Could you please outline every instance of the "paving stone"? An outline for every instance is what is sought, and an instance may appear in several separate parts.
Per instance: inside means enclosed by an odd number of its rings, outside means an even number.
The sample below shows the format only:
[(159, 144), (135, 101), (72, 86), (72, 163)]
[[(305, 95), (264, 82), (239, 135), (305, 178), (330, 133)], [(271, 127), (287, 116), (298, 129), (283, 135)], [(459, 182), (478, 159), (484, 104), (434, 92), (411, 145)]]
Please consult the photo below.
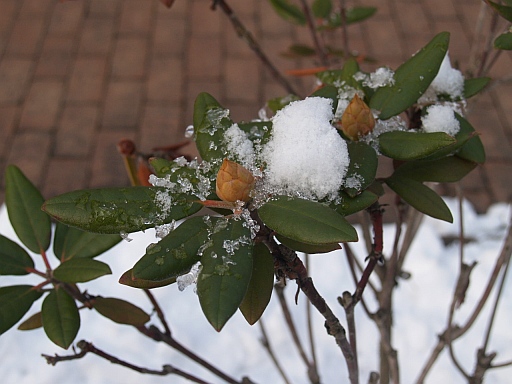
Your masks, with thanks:
[(93, 106), (82, 106), (67, 105), (64, 109), (58, 125), (55, 146), (55, 156), (77, 157), (84, 158), (90, 153), (96, 128), (98, 117), (98, 108)]
[(86, 19), (80, 35), (81, 39), (79, 45), (79, 53), (85, 55), (89, 54), (104, 55), (108, 54), (113, 44), (112, 43), (114, 36), (114, 25), (110, 19)]
[[(157, 19), (154, 33), (153, 48), (153, 54), (156, 56), (171, 56), (175, 58), (182, 58), (184, 54), (185, 46), (186, 31), (189, 27), (186, 19), (172, 18), (169, 16), (164, 17), (160, 17)], [(167, 12), (173, 12), (171, 10)]]
[(121, 0), (90, 0), (89, 7), (89, 14), (94, 17), (112, 18), (116, 16), (120, 9), (121, 5), (123, 1)]
[(153, 58), (150, 68), (148, 83), (148, 100), (151, 102), (174, 103), (178, 103), (182, 100), (183, 78), (183, 62), (178, 58)]
[(188, 48), (187, 61), (187, 69), (190, 77), (196, 79), (215, 78), (219, 76), (222, 70), (222, 58), (221, 43), (219, 39), (214, 37), (204, 37), (195, 40)]
[(79, 31), (83, 17), (85, 6), (85, 2), (81, 1), (69, 1), (62, 3), (58, 3), (55, 7), (50, 22), (48, 33), (50, 35), (73, 35)]
[(143, 98), (142, 91), (142, 83), (133, 81), (122, 81), (117, 82), (111, 82), (107, 91), (104, 113), (102, 122), (102, 126), (107, 128), (136, 129), (139, 122), (139, 115), (141, 108), (141, 102)]
[(145, 75), (146, 69), (146, 55), (147, 39), (139, 37), (127, 37), (117, 39), (116, 48), (115, 46), (112, 67), (112, 76), (117, 77), (121, 77), (141, 78)]
[(44, 43), (43, 48), (36, 67), (35, 75), (37, 78), (46, 77), (54, 77), (62, 79), (68, 76), (71, 62), (74, 57), (74, 42), (73, 38), (66, 37), (62, 37), (58, 36), (46, 38)]
[(226, 92), (227, 101), (234, 100), (256, 104), (260, 99), (260, 86), (262, 77), (260, 75), (261, 69), (259, 63), (252, 58), (227, 58), (225, 66)]
[(138, 146), (143, 153), (151, 153), (152, 148), (160, 146), (168, 146), (185, 140), (184, 133), (186, 127), (180, 126), (181, 118), (181, 111), (179, 105), (172, 106), (152, 105), (146, 105), (144, 112), (144, 116), (141, 128), (141, 137)]
[(20, 127), (24, 129), (27, 128), (36, 128), (40, 130), (49, 130), (53, 128), (60, 110), (60, 105), (62, 101), (63, 87), (63, 83), (59, 81), (39, 81), (33, 83), (26, 100), (22, 112), (20, 120)]
[(103, 90), (107, 67), (107, 61), (103, 58), (96, 58), (78, 57), (73, 68), (69, 82), (69, 86), (68, 90), (67, 99), (74, 102), (94, 102), (102, 99)]
[(2, 157), (6, 154), (15, 131), (19, 117), (19, 107), (13, 106), (5, 106), (0, 108), (0, 130), (2, 138), (0, 142), (0, 157)]
[(10, 36), (9, 42), (6, 51), (8, 55), (31, 58), (35, 56), (40, 49), (40, 42), (42, 41), (44, 34), (44, 20), (40, 19), (20, 19), (15, 24)]
[(190, 0), (191, 6), (191, 32), (193, 36), (202, 37), (206, 36), (211, 37), (221, 35), (222, 24), (227, 21), (226, 16), (222, 13), (220, 9), (215, 11), (211, 10), (209, 4), (201, 0)]
[(30, 60), (11, 58), (4, 58), (0, 63), (0, 84), (3, 84), (0, 88), (0, 103), (19, 103), (25, 93), (30, 80), (29, 78), (32, 65), (32, 61)]
[(140, 34), (144, 35), (150, 32), (152, 21), (152, 15), (153, 9), (156, 4), (152, 1), (128, 0), (124, 0), (122, 3), (122, 7), (119, 30), (120, 34)]
[(64, 193), (70, 192), (76, 190), (87, 188), (88, 162), (86, 159), (76, 159), (60, 158), (56, 157), (51, 159), (47, 167), (44, 186), (42, 192), (44, 198), (48, 199)]

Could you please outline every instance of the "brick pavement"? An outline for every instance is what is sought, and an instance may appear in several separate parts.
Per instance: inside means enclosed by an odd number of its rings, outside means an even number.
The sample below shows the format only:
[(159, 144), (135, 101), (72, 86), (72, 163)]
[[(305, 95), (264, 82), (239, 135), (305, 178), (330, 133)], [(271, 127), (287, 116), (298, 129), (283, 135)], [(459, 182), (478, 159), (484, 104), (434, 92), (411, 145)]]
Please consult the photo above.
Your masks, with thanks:
[[(128, 185), (128, 180), (115, 147), (120, 138), (131, 138), (146, 152), (153, 146), (181, 141), (184, 128), (191, 122), (194, 98), (201, 91), (211, 92), (224, 106), (229, 107), (235, 121), (253, 118), (266, 99), (285, 94), (241, 40), (236, 37), (223, 13), (210, 11), (208, 0), (177, 0), (170, 11), (157, 0), (80, 0), (61, 3), (57, 0), (0, 0), (0, 170), (10, 163), (17, 164), (42, 190), (46, 197), (80, 188)], [(462, 2), (455, 0), (359, 0), (358, 4), (378, 6), (378, 13), (371, 20), (349, 27), (351, 47), (394, 68), (427, 42), (436, 33), (446, 29), (451, 32), (450, 56), (465, 68), (481, 3), (477, 0)], [(477, 104), (471, 103), (470, 120), (482, 136), (489, 160), (462, 182), (462, 189), (481, 212), (493, 201), (510, 201), (512, 176), (512, 84), (508, 83), (482, 95)], [(285, 24), (272, 12), (267, 1), (259, 0), (230, 1), (240, 18), (260, 41), (264, 49), (280, 68), (298, 68), (312, 64), (305, 61), (291, 61), (279, 55), (291, 42), (309, 42), (308, 33)], [(496, 78), (511, 74), (512, 58), (507, 52), (501, 56), (490, 75)], [(293, 80), (294, 85), (304, 93), (313, 86), (311, 80)], [(3, 176), (0, 185), (0, 202), (4, 195)]]

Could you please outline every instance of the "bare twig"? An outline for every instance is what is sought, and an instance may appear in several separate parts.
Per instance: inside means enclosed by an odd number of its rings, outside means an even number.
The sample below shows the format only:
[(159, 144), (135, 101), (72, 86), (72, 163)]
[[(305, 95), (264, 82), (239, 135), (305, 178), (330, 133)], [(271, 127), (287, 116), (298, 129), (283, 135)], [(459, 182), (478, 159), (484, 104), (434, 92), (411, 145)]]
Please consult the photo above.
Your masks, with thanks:
[(257, 56), (262, 63), (270, 72), (276, 81), (288, 92), (292, 94), (298, 95), (298, 94), (287, 80), (270, 60), (266, 54), (263, 51), (258, 43), (236, 15), (232, 9), (225, 0), (213, 0), (212, 6), (212, 10), (216, 10), (217, 5), (229, 19), (238, 36), (246, 42), (250, 48)]
[[(307, 299), (306, 308), (307, 324), (308, 332), (308, 336), (311, 352), (311, 364), (313, 365), (315, 372), (318, 372), (318, 368), (316, 351), (315, 344), (313, 328), (312, 311), (312, 306), (311, 302)], [(310, 259), (309, 254), (305, 253), (306, 269), (310, 272), (310, 265), (309, 261)]]
[(262, 344), (267, 351), (273, 362), (281, 376), (285, 384), (290, 384), (290, 382), (279, 362), (271, 347), (270, 342), (265, 329), (264, 324), (262, 319), (260, 318), (258, 322), (259, 325), (262, 333), (262, 338), (261, 340)]
[(165, 318), (165, 316), (159, 304), (152, 293), (149, 289), (144, 289), (144, 291), (148, 297), (152, 304), (157, 315), (161, 322), (167, 336), (171, 336), (171, 331), (169, 326)]
[(312, 38), (316, 53), (320, 61), (321, 65), (328, 66), (328, 61), (326, 52), (324, 44), (320, 40), (317, 30), (316, 24), (312, 14), (311, 9), (309, 5), (306, 0), (300, 0), (304, 14), (306, 17), (307, 24)]
[(279, 282), (274, 285), (274, 289), (277, 295), (282, 309), (286, 324), (290, 332), (293, 341), (296, 347), (298, 352), (307, 368), (308, 376), (312, 383), (319, 383), (319, 378), (318, 374), (315, 369), (314, 365), (310, 362), (309, 358), (306, 354), (301, 342), (296, 328), (291, 315), (284, 293), (284, 284)]
[(221, 371), (219, 369), (200, 357), (196, 354), (187, 348), (182, 345), (171, 336), (161, 331), (155, 326), (150, 326), (148, 327), (142, 326), (137, 328), (141, 333), (154, 340), (159, 342), (163, 342), (186, 356), (228, 383), (233, 384), (239, 384), (240, 382)]
[(348, 32), (347, 27), (346, 6), (346, 1), (344, 0), (339, 0), (340, 6), (340, 17), (342, 26), (341, 31), (342, 29), (343, 52), (344, 59), (348, 59), (350, 54), (349, 47)]
[(164, 365), (162, 370), (155, 370), (137, 366), (122, 360), (95, 347), (92, 343), (82, 340), (77, 343), (77, 346), (81, 351), (72, 355), (62, 356), (56, 355), (52, 356), (46, 355), (42, 355), (46, 360), (48, 364), (55, 365), (59, 362), (79, 359), (84, 357), (87, 353), (91, 353), (103, 358), (114, 364), (120, 365), (143, 374), (147, 374), (163, 376), (174, 374), (182, 377), (199, 384), (208, 384), (208, 382), (202, 380), (193, 375), (185, 372), (170, 365)]

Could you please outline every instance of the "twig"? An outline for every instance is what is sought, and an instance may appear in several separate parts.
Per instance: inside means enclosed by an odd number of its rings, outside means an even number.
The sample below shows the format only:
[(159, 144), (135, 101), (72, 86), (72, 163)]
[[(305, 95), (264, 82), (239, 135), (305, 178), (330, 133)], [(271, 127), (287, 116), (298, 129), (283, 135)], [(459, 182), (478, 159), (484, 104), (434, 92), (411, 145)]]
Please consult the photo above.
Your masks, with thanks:
[(309, 380), (313, 383), (319, 383), (319, 377), (316, 371), (314, 365), (310, 361), (306, 354), (301, 342), (296, 328), (294, 323), (287, 303), (284, 294), (284, 285), (279, 282), (274, 285), (274, 289), (277, 295), (282, 309), (286, 324), (290, 332), (293, 341), (301, 357), (307, 368)]
[[(348, 243), (344, 243), (344, 247), (351, 273), (354, 283), (357, 285), (358, 280), (355, 269), (354, 265), (355, 263), (358, 267), (361, 272), (362, 269)], [(372, 315), (368, 307), (364, 298), (361, 298), (361, 303), (365, 312), (370, 319)], [(375, 287), (369, 279), (368, 284), (372, 290), (376, 295), (377, 291)]]
[(319, 59), (322, 66), (328, 66), (327, 53), (326, 55), (324, 44), (320, 42), (320, 39), (318, 35), (316, 25), (309, 5), (306, 0), (300, 0), (302, 7), (310, 33), (312, 38), (316, 53)]
[(347, 27), (346, 6), (346, 1), (344, 0), (339, 0), (340, 6), (340, 16), (342, 27), (342, 31), (343, 49), (343, 53), (344, 59), (348, 59), (350, 54), (349, 48), (348, 33)]
[[(316, 351), (315, 344), (313, 328), (312, 313), (312, 306), (311, 302), (307, 299), (306, 306), (307, 325), (308, 331), (308, 336), (310, 345), (311, 353), (311, 363), (316, 371), (318, 376), (318, 368)], [(310, 259), (309, 254), (305, 253), (306, 269), (310, 272), (310, 265), (309, 261)]]
[(263, 51), (252, 35), (238, 18), (232, 9), (225, 0), (213, 0), (211, 9), (214, 10), (219, 6), (223, 12), (227, 15), (238, 36), (246, 42), (250, 48), (257, 56), (263, 64), (270, 72), (276, 81), (288, 92), (297, 96), (298, 94), (287, 80), (274, 65)]
[(167, 336), (171, 336), (171, 331), (169, 326), (165, 318), (165, 316), (159, 304), (150, 290), (146, 289), (144, 289), (144, 291), (148, 297), (152, 304), (163, 327), (164, 327), (165, 333)]
[(262, 344), (267, 351), (278, 371), (286, 384), (290, 384), (290, 382), (279, 362), (271, 347), (264, 325), (263, 321), (260, 317), (260, 320), (258, 321), (262, 334), (262, 338), (261, 340)]
[(174, 374), (182, 377), (199, 384), (208, 384), (208, 382), (202, 380), (192, 375), (170, 365), (164, 365), (162, 370), (154, 370), (137, 366), (122, 360), (95, 347), (92, 343), (82, 340), (77, 343), (77, 346), (81, 351), (72, 355), (62, 356), (56, 355), (52, 356), (46, 355), (42, 355), (46, 360), (48, 364), (55, 365), (59, 362), (79, 359), (84, 357), (87, 353), (91, 353), (103, 358), (114, 364), (120, 365), (143, 374), (149, 374), (163, 376)]
[[(349, 336), (349, 340), (354, 356), (357, 373), (359, 373), (358, 359), (357, 348), (357, 338), (355, 317), (354, 310), (355, 306), (354, 301), (354, 297), (347, 291), (345, 291), (342, 297), (338, 297), (338, 301), (345, 311), (347, 321), (347, 325)], [(357, 381), (359, 378), (357, 375)]]
[(152, 339), (159, 342), (163, 342), (173, 348), (180, 352), (203, 367), (211, 372), (228, 383), (233, 384), (239, 384), (240, 382), (221, 371), (217, 368), (203, 359), (187, 348), (182, 345), (171, 336), (166, 334), (162, 332), (155, 326), (149, 326), (149, 328), (142, 326), (137, 328), (140, 332)]

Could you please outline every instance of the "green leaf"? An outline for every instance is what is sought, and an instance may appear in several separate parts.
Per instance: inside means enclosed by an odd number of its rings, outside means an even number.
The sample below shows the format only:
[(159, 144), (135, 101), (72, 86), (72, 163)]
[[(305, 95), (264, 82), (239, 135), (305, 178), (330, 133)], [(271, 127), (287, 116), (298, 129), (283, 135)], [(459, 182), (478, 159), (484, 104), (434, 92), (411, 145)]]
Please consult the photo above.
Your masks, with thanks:
[(495, 3), (491, 1), (486, 0), (487, 3), (504, 18), (509, 21), (512, 22), (512, 6), (507, 6)]
[(204, 251), (201, 260), (202, 268), (197, 280), (197, 292), (202, 310), (210, 324), (219, 332), (225, 324), (238, 309), (247, 291), (253, 267), (253, 260), (252, 256), (253, 246), (250, 236), (250, 229), (244, 226), (244, 220), (233, 220), (221, 219), (215, 226), (209, 245)]
[(201, 93), (196, 99), (194, 106), (194, 129), (196, 146), (202, 159), (211, 162), (219, 162), (218, 166), (220, 166), (220, 161), (225, 158), (227, 152), (224, 143), (224, 132), (233, 125), (233, 121), (229, 117), (229, 110), (225, 109), (210, 95), (206, 93)]
[(38, 190), (25, 176), (20, 169), (13, 165), (9, 165), (6, 170), (5, 177), (5, 200), (10, 222), (17, 235), (23, 244), (30, 250), (36, 253), (40, 253), (47, 250), (50, 244), (51, 228), (50, 217), (40, 210), (44, 200), (41, 194)]
[(327, 18), (330, 14), (332, 10), (332, 1), (330, 0), (314, 0), (311, 9), (313, 13), (313, 15), (317, 18)]
[(409, 178), (403, 177), (398, 174), (394, 174), (385, 180), (386, 184), (405, 201), (410, 205), (421, 212), (432, 217), (452, 223), (453, 219), (451, 212), (441, 197), (435, 192), (420, 182)]
[(41, 312), (37, 312), (24, 321), (19, 325), (17, 329), (23, 331), (25, 331), (37, 329), (42, 327), (42, 316)]
[(153, 281), (140, 279), (133, 277), (133, 269), (130, 269), (122, 274), (119, 280), (119, 283), (130, 287), (142, 289), (150, 289), (157, 288), (165, 286), (172, 284), (176, 282), (176, 278), (174, 277), (166, 279), (159, 281)]
[(442, 32), (435, 36), (426, 46), (404, 63), (396, 70), (394, 78), (395, 84), (377, 89), (371, 98), (369, 104), (370, 108), (380, 111), (379, 118), (385, 120), (404, 111), (415, 103), (418, 99), (426, 90), (437, 74), (448, 49), (449, 39), (449, 32)]
[(378, 163), (378, 158), (374, 149), (366, 143), (349, 141), (347, 144), (349, 154), (350, 162), (345, 179), (345, 190), (349, 196), (354, 197), (371, 185), (375, 179)]
[(59, 260), (64, 261), (73, 258), (93, 258), (107, 251), (117, 244), (123, 239), (118, 235), (97, 234), (83, 231), (76, 228), (70, 227), (59, 222), (57, 222), (54, 239), (53, 249), (55, 255)]
[(316, 54), (316, 52), (314, 48), (310, 46), (303, 44), (294, 44), (289, 46), (287, 51), (282, 54), (284, 56), (288, 58), (314, 57)]
[(300, 252), (311, 254), (326, 253), (342, 248), (338, 243), (328, 244), (320, 244), (322, 245), (314, 244), (310, 244), (297, 241), (290, 239), (280, 235), (276, 235), (276, 237), (279, 241), (281, 243), (289, 248), (294, 250)]
[(498, 49), (505, 50), (512, 50), (512, 32), (506, 32), (497, 37), (494, 41), (494, 47)]
[(254, 246), (253, 253), (253, 268), (251, 277), (247, 291), (239, 308), (248, 323), (252, 325), (258, 321), (266, 308), (270, 300), (273, 288), (274, 280), (274, 261), (272, 255), (264, 244), (259, 243)]
[(26, 313), (37, 299), (41, 296), (40, 292), (33, 290), (33, 287), (29, 285), (17, 285), (13, 286), (0, 287), (0, 335), (7, 331), (19, 321)]
[(330, 70), (319, 72), (316, 76), (321, 82), (325, 84), (329, 84), (333, 85), (334, 83), (341, 84), (346, 84), (346, 85), (357, 89), (361, 88), (360, 84), (355, 80), (353, 76), (360, 70), (357, 61), (354, 59), (348, 59), (344, 64), (343, 68), (339, 70)]
[[(377, 8), (373, 7), (353, 7), (346, 10), (345, 20), (345, 24), (348, 25), (358, 22), (362, 21), (372, 16), (377, 12)], [(343, 26), (341, 14), (339, 12), (332, 15), (328, 22), (328, 28), (334, 28)]]
[(267, 106), (275, 115), (275, 113), (289, 104), (294, 101), (300, 100), (301, 99), (297, 96), (292, 94), (290, 94), (283, 97), (278, 97), (271, 99), (267, 101)]
[(56, 289), (52, 290), (44, 300), (42, 306), (42, 315), (43, 327), (48, 338), (54, 343), (62, 348), (67, 349), (74, 340), (80, 327), (80, 316), (74, 299), (61, 288), (57, 287)]
[(262, 145), (266, 144), (271, 137), (272, 125), (272, 121), (263, 121), (259, 122), (238, 123), (239, 128), (247, 134), (248, 139), (254, 143), (258, 143)]
[(306, 25), (306, 18), (304, 14), (298, 6), (291, 4), (286, 0), (270, 0), (270, 2), (277, 14), (282, 18), (295, 24), (300, 25)]
[(48, 200), (43, 204), (43, 209), (57, 220), (65, 224), (83, 229), (90, 232), (117, 234), (121, 232), (132, 232), (139, 231), (186, 217), (200, 210), (202, 206), (196, 202), (197, 197), (180, 194), (173, 197), (171, 208), (157, 201), (169, 195), (168, 191), (161, 187), (132, 187), (130, 188), (116, 188), (94, 189), (70, 192)]
[(332, 101), (332, 107), (333, 113), (335, 113), (338, 105), (338, 92), (337, 88), (331, 85), (326, 85), (318, 89), (309, 96), (312, 97), (321, 97), (329, 99), (333, 100)]
[(9, 239), (1, 235), (0, 236), (0, 275), (28, 275), (27, 268), (34, 268), (34, 263), (30, 255), (21, 247), (16, 243)]
[(109, 274), (112, 274), (110, 267), (105, 263), (95, 260), (87, 258), (73, 258), (62, 263), (54, 270), (53, 275), (55, 279), (68, 283), (77, 283), (90, 281), (102, 276)]
[(379, 151), (384, 155), (393, 159), (406, 161), (424, 158), (431, 155), (444, 148), (456, 143), (456, 139), (443, 132), (435, 132), (429, 133), (405, 131), (393, 131), (384, 133), (379, 136)]
[(189, 218), (157, 243), (151, 245), (147, 248), (146, 253), (133, 267), (133, 278), (138, 279), (156, 281), (168, 280), (188, 272), (193, 265), (202, 259), (198, 253), (200, 248), (207, 242), (209, 233), (209, 226), (201, 216)]
[(456, 113), (456, 117), (460, 125), (460, 129), (459, 133), (455, 136), (460, 144), (457, 154), (457, 156), (468, 161), (473, 162), (480, 164), (484, 163), (486, 158), (485, 151), (482, 141), (478, 135), (474, 135), (475, 131), (471, 124), (464, 118)]
[(94, 300), (94, 309), (102, 315), (117, 323), (138, 326), (142, 326), (150, 320), (150, 316), (140, 308), (126, 301), (115, 298), (97, 296)]
[(363, 192), (354, 197), (352, 197), (347, 194), (343, 192), (340, 193), (342, 200), (340, 204), (334, 205), (331, 207), (334, 209), (340, 214), (344, 216), (350, 215), (365, 209), (372, 205), (372, 204), (378, 200), (378, 195), (368, 190), (364, 190)]
[(405, 163), (394, 172), (401, 175), (399, 176), (410, 178), (422, 182), (455, 182), (460, 180), (464, 177), (476, 167), (476, 163), (464, 160), (456, 156), (450, 156), (434, 160), (429, 160), (413, 161)]
[(488, 85), (488, 84), (491, 80), (491, 78), (487, 77), (483, 77), (479, 78), (465, 79), (464, 84), (464, 98), (467, 99), (477, 94)]
[(320, 203), (297, 198), (290, 198), (286, 196), (278, 196), (275, 200), (269, 201), (259, 208), (258, 212), (261, 219), (266, 225), (281, 235), (293, 240), (305, 243), (319, 245), (355, 241), (358, 239), (355, 229), (347, 222), (345, 218), (330, 208)]

